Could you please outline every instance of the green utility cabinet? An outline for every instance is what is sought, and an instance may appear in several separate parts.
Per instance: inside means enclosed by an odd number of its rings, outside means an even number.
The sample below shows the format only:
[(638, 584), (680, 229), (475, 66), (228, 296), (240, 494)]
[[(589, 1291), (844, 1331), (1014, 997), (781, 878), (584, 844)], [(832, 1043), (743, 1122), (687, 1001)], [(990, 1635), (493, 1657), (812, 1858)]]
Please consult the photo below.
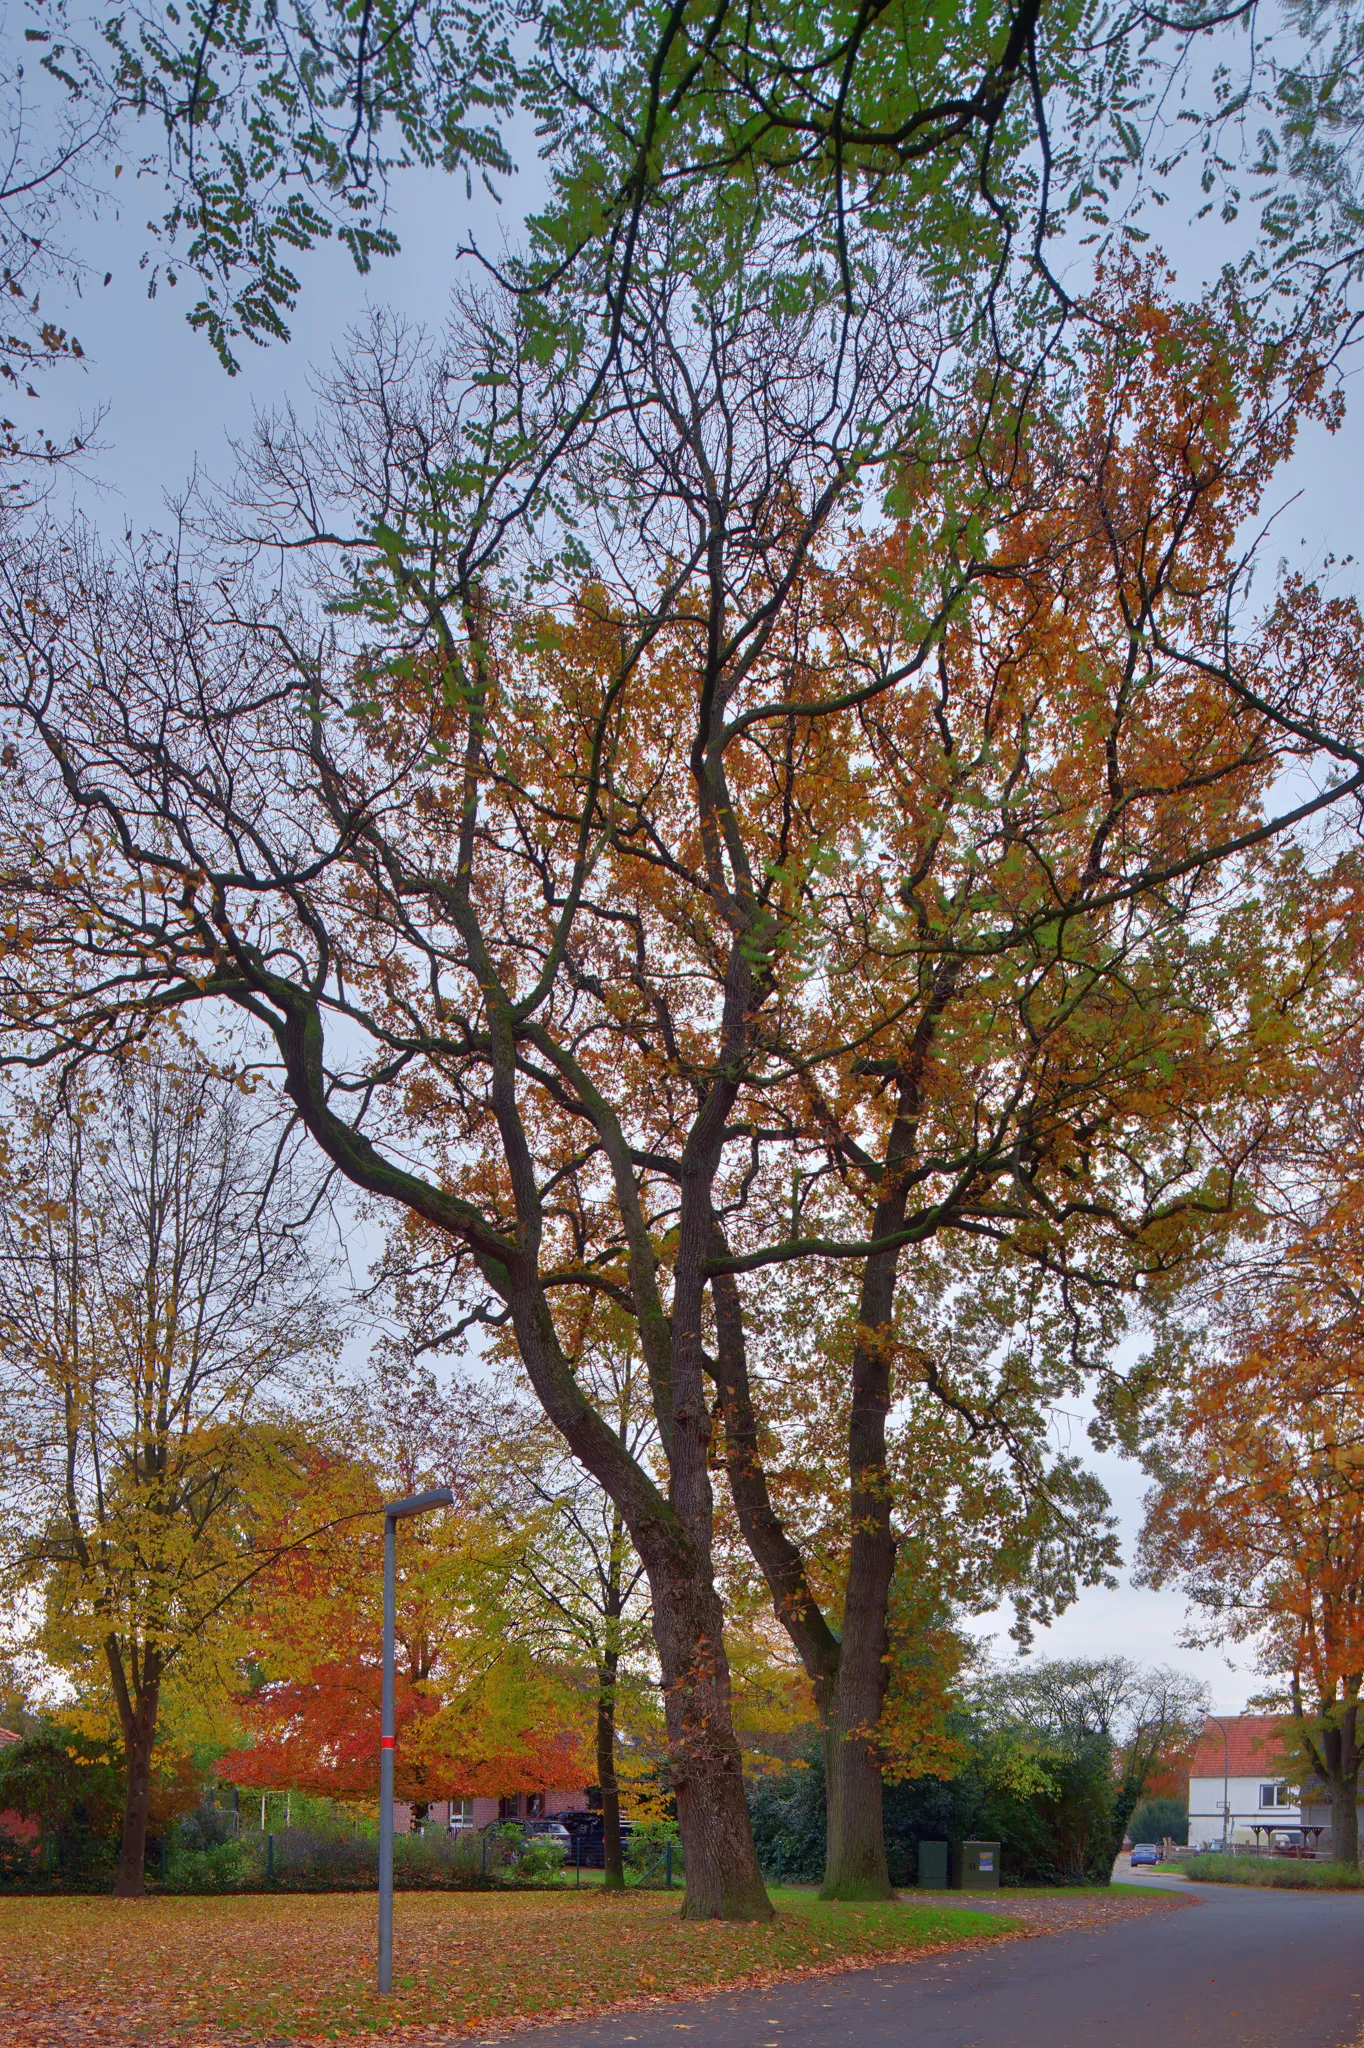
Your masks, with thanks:
[(947, 1842), (921, 1841), (918, 1845), (918, 1875), (917, 1880), (919, 1887), (940, 1890), (948, 1889), (949, 1846)]
[(964, 1841), (952, 1846), (952, 1888), (968, 1891), (994, 1890), (1000, 1888), (1000, 1843), (985, 1841)]

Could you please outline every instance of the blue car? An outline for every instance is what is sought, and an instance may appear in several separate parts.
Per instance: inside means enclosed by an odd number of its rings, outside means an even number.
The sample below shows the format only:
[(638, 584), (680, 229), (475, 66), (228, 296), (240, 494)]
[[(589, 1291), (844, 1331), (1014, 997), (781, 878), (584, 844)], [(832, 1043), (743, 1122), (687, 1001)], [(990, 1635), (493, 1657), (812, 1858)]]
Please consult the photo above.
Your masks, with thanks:
[(1133, 1868), (1143, 1865), (1159, 1865), (1162, 1861), (1162, 1852), (1159, 1845), (1148, 1843), (1137, 1843), (1131, 1851), (1130, 1863)]

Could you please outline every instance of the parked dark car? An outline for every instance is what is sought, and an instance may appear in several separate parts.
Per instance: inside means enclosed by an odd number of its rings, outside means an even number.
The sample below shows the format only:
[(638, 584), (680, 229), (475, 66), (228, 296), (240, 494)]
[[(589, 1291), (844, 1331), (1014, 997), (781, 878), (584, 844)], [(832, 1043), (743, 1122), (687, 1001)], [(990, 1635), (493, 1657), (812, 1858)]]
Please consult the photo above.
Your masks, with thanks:
[(1161, 1846), (1149, 1843), (1136, 1843), (1131, 1852), (1130, 1863), (1133, 1868), (1143, 1865), (1159, 1865), (1163, 1860)]
[[(556, 1818), (567, 1829), (570, 1839), (567, 1861), (585, 1869), (604, 1869), (604, 1821), (600, 1811), (578, 1810), (559, 1814)], [(622, 1815), (620, 1822), (620, 1834), (623, 1848), (628, 1845), (633, 1829), (632, 1823)]]

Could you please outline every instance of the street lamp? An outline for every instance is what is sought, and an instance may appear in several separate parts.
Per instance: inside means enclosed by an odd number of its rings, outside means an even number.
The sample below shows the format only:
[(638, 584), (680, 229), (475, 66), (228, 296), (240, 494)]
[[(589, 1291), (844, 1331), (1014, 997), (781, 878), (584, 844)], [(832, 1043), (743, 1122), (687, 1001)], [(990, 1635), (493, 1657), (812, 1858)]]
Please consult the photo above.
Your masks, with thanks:
[(450, 1488), (439, 1488), (385, 1505), (384, 1602), (381, 1728), (379, 1847), (379, 1911), (377, 1989), (384, 1995), (392, 1990), (392, 1900), (395, 1689), (396, 1522), (438, 1507), (453, 1505), (454, 1495)]
[(1223, 1734), (1224, 1746), (1224, 1784), (1222, 1846), (1223, 1853), (1227, 1853), (1228, 1847), (1229, 1794), (1229, 1747), (1228, 1732), (1224, 1723), (1219, 1717), (1208, 1714), (1207, 1719), (1217, 1725)]

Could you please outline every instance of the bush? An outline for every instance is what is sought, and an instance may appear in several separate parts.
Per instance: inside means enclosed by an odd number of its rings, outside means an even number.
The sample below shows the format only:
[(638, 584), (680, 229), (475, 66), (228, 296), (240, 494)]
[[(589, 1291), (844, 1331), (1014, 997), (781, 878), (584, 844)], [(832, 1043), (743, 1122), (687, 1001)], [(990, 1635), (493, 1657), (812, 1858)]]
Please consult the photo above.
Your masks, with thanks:
[(36, 1883), (40, 1875), (41, 1849), (39, 1841), (33, 1838), (23, 1839), (13, 1836), (6, 1830), (0, 1828), (0, 1887), (15, 1887), (26, 1888)]
[(746, 1789), (755, 1843), (761, 1868), (771, 1873), (780, 1859), (784, 1878), (794, 1882), (818, 1883), (823, 1875), (826, 1842), (825, 1787), (822, 1747), (814, 1745), (805, 1764), (768, 1774), (749, 1783)]
[(19, 1842), (5, 1835), (0, 1861), (0, 1884), (9, 1890), (98, 1891), (111, 1885), (117, 1860), (124, 1795), (124, 1771), (116, 1747), (47, 1719), (31, 1735), (0, 1750), (0, 1810), (14, 1811), (39, 1825), (40, 1841)]
[[(149, 1859), (148, 1877), (153, 1889), (198, 1894), (278, 1889), (286, 1891), (372, 1890), (378, 1886), (378, 1841), (371, 1821), (358, 1830), (351, 1818), (327, 1800), (296, 1798), (291, 1803), (304, 1824), (238, 1830), (242, 1817), (211, 1794), (167, 1828)], [(565, 1859), (561, 1845), (510, 1824), (483, 1832), (452, 1835), (438, 1827), (394, 1837), (394, 1883), (400, 1889), (489, 1889), (501, 1883), (552, 1884), (560, 1881)], [(0, 1832), (0, 1890), (100, 1892), (111, 1888), (117, 1860), (118, 1834), (97, 1836), (84, 1826), (81, 1806), (66, 1812), (55, 1798), (50, 1810), (67, 1819), (66, 1828), (45, 1827), (41, 1844), (17, 1841)], [(91, 1760), (47, 1747), (25, 1764), (45, 1788), (58, 1783), (65, 1797), (72, 1771)], [(165, 1848), (165, 1880), (159, 1882), (160, 1842)]]
[[(272, 1860), (269, 1831), (249, 1829), (239, 1835), (204, 1841), (232, 1823), (230, 1813), (219, 1823), (210, 1813), (190, 1815), (177, 1832), (168, 1861), (167, 1888), (173, 1891), (227, 1891), (274, 1886), (287, 1891), (369, 1890), (377, 1887), (378, 1847), (376, 1834), (356, 1831), (342, 1820), (274, 1830)], [(484, 1844), (479, 1836), (450, 1837), (441, 1829), (421, 1835), (403, 1833), (394, 1839), (394, 1883), (399, 1888), (482, 1888), (495, 1882), (494, 1873), (509, 1869), (519, 1845), (496, 1838), (487, 1845), (488, 1876), (483, 1871)]]
[(116, 1747), (51, 1721), (20, 1742), (0, 1749), (0, 1810), (9, 1809), (40, 1823), (45, 1840), (56, 1838), (71, 1843), (115, 1842), (120, 1831), (124, 1801), (124, 1769)]
[(672, 1846), (671, 1867), (675, 1877), (682, 1873), (684, 1866), (679, 1827), (671, 1818), (636, 1822), (622, 1854), (626, 1868), (642, 1877), (653, 1874), (661, 1877), (665, 1866), (668, 1844)]
[(1189, 1821), (1186, 1805), (1176, 1798), (1159, 1797), (1143, 1801), (1133, 1812), (1128, 1822), (1127, 1835), (1132, 1842), (1149, 1842), (1159, 1844), (1168, 1838), (1179, 1846), (1187, 1846)]
[(554, 1882), (562, 1875), (565, 1859), (565, 1852), (562, 1844), (545, 1836), (533, 1835), (526, 1839), (524, 1846), (512, 1867), (512, 1874), (518, 1882)]
[[(378, 1833), (314, 1825), (275, 1833), (275, 1866), (277, 1879), (286, 1883), (363, 1886), (378, 1883)], [(395, 1834), (393, 1845), (394, 1885), (415, 1888), (482, 1881), (485, 1856), (484, 1840), (477, 1834), (452, 1835), (434, 1826), (421, 1833)], [(486, 1843), (486, 1865), (489, 1875), (508, 1869), (515, 1857), (521, 1837), (505, 1840), (500, 1829)]]
[[(378, 1856), (377, 1841), (339, 1829), (291, 1826), (274, 1833), (273, 1878), (278, 1885), (306, 1889), (377, 1884)], [(268, 1837), (255, 1833), (241, 1837), (243, 1844), (250, 1843), (257, 1882), (265, 1878), (268, 1866)], [(395, 1884), (408, 1861), (395, 1839), (394, 1870)], [(404, 1850), (409, 1838), (403, 1837)]]
[[(1105, 1884), (1111, 1879), (1114, 1817), (1110, 1746), (1099, 1738), (1068, 1750), (1048, 1750), (1037, 1754), (1052, 1789), (1036, 1793), (1015, 1792), (984, 1750), (952, 1780), (921, 1777), (884, 1787), (884, 1826), (890, 1881), (896, 1888), (916, 1885), (919, 1843), (926, 1841), (998, 1840), (1002, 1847), (1002, 1883), (1007, 1886)], [(819, 1884), (823, 1875), (826, 1847), (825, 1786), (822, 1746), (812, 1747), (805, 1765), (767, 1776), (748, 1786), (749, 1806), (760, 1864), (771, 1875), (780, 1859), (784, 1879)]]
[(240, 1842), (228, 1840), (202, 1848), (176, 1846), (168, 1856), (168, 1883), (177, 1890), (192, 1892), (214, 1892), (234, 1889), (240, 1885), (248, 1867), (247, 1856)]
[(219, 1805), (211, 1794), (200, 1801), (199, 1805), (176, 1823), (170, 1837), (172, 1862), (178, 1854), (186, 1855), (206, 1851), (237, 1839), (239, 1832), (238, 1817), (232, 1810)]
[(1225, 1883), (1294, 1890), (1323, 1889), (1364, 1889), (1364, 1872), (1355, 1866), (1329, 1862), (1314, 1863), (1294, 1858), (1246, 1857), (1208, 1853), (1181, 1859), (1180, 1869), (1196, 1881)]
[(509, 1872), (521, 1858), (528, 1839), (525, 1830), (514, 1822), (494, 1824), (450, 1839), (456, 1846), (454, 1852), (457, 1860), (463, 1858), (490, 1874)]
[(981, 1825), (980, 1834), (999, 1838), (1006, 1846), (1011, 1883), (1051, 1885), (1109, 1884), (1114, 1853), (1114, 1795), (1111, 1745), (1105, 1738), (1096, 1736), (1080, 1740), (1073, 1749), (1041, 1750), (1037, 1758), (1051, 1782), (1052, 1790), (1024, 1796), (994, 1790), (984, 1804), (999, 1816), (993, 1825)]
[(920, 1778), (885, 1788), (885, 1830), (891, 1883), (904, 1887), (916, 1883), (918, 1846), (925, 1841), (995, 1840), (1001, 1844), (1001, 1883), (1005, 1886), (1060, 1886), (1108, 1883), (1112, 1866), (1113, 1793), (1108, 1744), (1096, 1740), (1069, 1750), (1038, 1750), (1034, 1759), (1045, 1771), (1049, 1788), (1031, 1792), (1017, 1791), (986, 1750), (953, 1779)]

